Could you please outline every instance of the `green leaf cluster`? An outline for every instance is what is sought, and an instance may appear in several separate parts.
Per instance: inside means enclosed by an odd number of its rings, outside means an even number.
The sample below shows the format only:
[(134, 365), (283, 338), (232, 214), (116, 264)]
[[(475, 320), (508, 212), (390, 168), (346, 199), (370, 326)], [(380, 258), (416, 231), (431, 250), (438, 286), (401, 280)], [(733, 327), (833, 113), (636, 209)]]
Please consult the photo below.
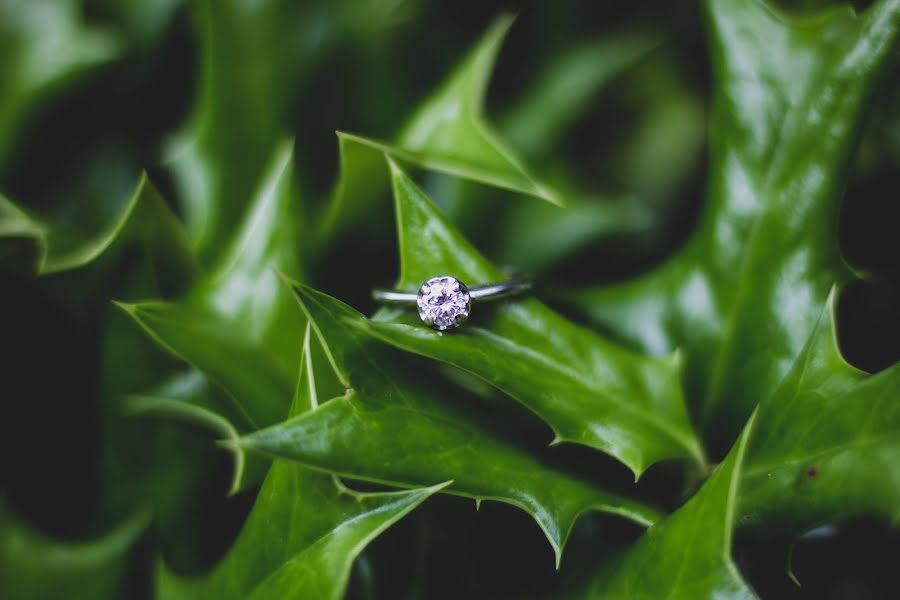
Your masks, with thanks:
[[(0, 201), (0, 293), (36, 305), (22, 327), (8, 309), (9, 331), (21, 332), (53, 312), (96, 360), (91, 406), (97, 414), (94, 479), (74, 477), (93, 489), (94, 509), (63, 536), (30, 523), (13, 475), (0, 480), (0, 598), (148, 596), (163, 598), (284, 598), (398, 597), (389, 580), (400, 572), (407, 597), (440, 597), (444, 584), (425, 557), (443, 543), (467, 552), (463, 530), (507, 504), (520, 518), (515, 529), (549, 543), (547, 574), (531, 589), (475, 578), (469, 595), (492, 595), (588, 598), (756, 598), (766, 589), (753, 562), (737, 558), (740, 535), (759, 536), (789, 565), (793, 545), (808, 532), (867, 515), (893, 526), (900, 518), (900, 363), (870, 374), (850, 365), (839, 346), (841, 291), (863, 275), (848, 266), (838, 239), (842, 202), (869, 114), (897, 58), (900, 0), (878, 0), (864, 12), (834, 6), (799, 16), (758, 0), (707, 0), (703, 10), (713, 78), (705, 198), (685, 243), (643, 272), (611, 283), (589, 252), (624, 237), (660, 235), (668, 190), (682, 184), (702, 148), (703, 114), (696, 98), (673, 83), (657, 37), (641, 29), (563, 47), (496, 121), (488, 116), (487, 90), (513, 16), (497, 17), (447, 74), (392, 122), (393, 136), (337, 132), (337, 174), (327, 190), (305, 180), (308, 153), (324, 153), (289, 124), (299, 90), (320, 82), (319, 66), (346, 49), (387, 57), (390, 36), (428, 11), (418, 3), (238, 1), (92, 3), (107, 26), (87, 25), (77, 2), (0, 3), (0, 184), (14, 183)], [(168, 32), (182, 26), (196, 42), (198, 86), (187, 113), (159, 144), (161, 164), (134, 170), (131, 155), (95, 182), (88, 175), (61, 200), (47, 203), (16, 199), (15, 151), (49, 109), (43, 104), (140, 57), (162, 52)], [(610, 83), (642, 68), (666, 94), (665, 112), (653, 88), (639, 90), (651, 114), (621, 153), (633, 157), (622, 171), (642, 182), (595, 194), (553, 152)], [(423, 326), (413, 312), (360, 301), (374, 281), (366, 260), (385, 262), (403, 290), (444, 272), (473, 285), (503, 279), (507, 262), (539, 277), (536, 296), (479, 305), (461, 330), (443, 334)], [(4, 426), (17, 427), (11, 405), (35, 406), (48, 383), (3, 391)], [(30, 471), (28, 448), (4, 448), (15, 472)], [(394, 546), (412, 541), (422, 561), (397, 565)], [(133, 182), (131, 194), (98, 202), (92, 191), (121, 189), (123, 179)], [(573, 264), (588, 281), (542, 288), (542, 281), (562, 282)], [(37, 446), (50, 436), (39, 430), (25, 434)], [(372, 87), (392, 99), (390, 81)], [(466, 499), (482, 512), (457, 509)]]

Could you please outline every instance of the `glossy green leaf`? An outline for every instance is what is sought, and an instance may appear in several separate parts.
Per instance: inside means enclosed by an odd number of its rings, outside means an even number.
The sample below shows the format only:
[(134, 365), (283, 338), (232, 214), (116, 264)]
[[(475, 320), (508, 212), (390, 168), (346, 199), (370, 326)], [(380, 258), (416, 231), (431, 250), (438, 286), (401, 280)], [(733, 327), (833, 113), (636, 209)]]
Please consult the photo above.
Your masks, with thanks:
[(390, 185), (384, 167), (383, 152), (360, 140), (358, 136), (337, 131), (339, 150), (339, 163), (340, 173), (327, 206), (317, 226), (315, 239), (318, 249), (334, 242), (338, 235), (344, 230), (364, 218)]
[(562, 201), (553, 190), (537, 179), (494, 130), (484, 115), (484, 97), (490, 74), (504, 37), (512, 22), (510, 15), (496, 20), (480, 41), (431, 95), (425, 100), (391, 143), (338, 131), (341, 173), (320, 227), (320, 237), (325, 240), (360, 215), (363, 209), (378, 195), (385, 181), (380, 156), (385, 153), (397, 159), (420, 167), (527, 194), (558, 204)]
[[(197, 530), (182, 527), (184, 522), (197, 523), (195, 508), (211, 495), (206, 487), (217, 479), (210, 469), (217, 459), (215, 448), (179, 456), (187, 449), (196, 451), (206, 440), (196, 443), (192, 432), (136, 420), (123, 411), (123, 395), (145, 389), (171, 373), (175, 362), (162, 355), (109, 301), (110, 295), (127, 299), (176, 294), (187, 288), (199, 273), (186, 233), (145, 174), (125, 203), (114, 199), (96, 213), (109, 212), (113, 218), (101, 229), (92, 228), (94, 213), (76, 222), (39, 220), (12, 204), (0, 201), (0, 234), (12, 241), (30, 238), (34, 271), (46, 277), (33, 278), (29, 272), (9, 294), (42, 302), (44, 308), (27, 322), (36, 330), (27, 344), (74, 347), (78, 339), (76, 356), (65, 355), (61, 365), (50, 348), (43, 369), (69, 374), (64, 402), (74, 407), (60, 414), (53, 398), (41, 398), (41, 386), (15, 389), (10, 398), (22, 395), (57, 416), (57, 428), (4, 415), (25, 437), (42, 431), (51, 441), (40, 451), (47, 455), (68, 454), (82, 457), (86, 447), (97, 460), (90, 463), (59, 457), (59, 470), (75, 464), (73, 476), (86, 483), (66, 493), (60, 511), (66, 511), (65, 503), (97, 502), (93, 518), (105, 526), (136, 510), (153, 506), (152, 534), (159, 544), (183, 557), (196, 549)], [(120, 582), (128, 574), (125, 556), (115, 562), (117, 572), (102, 577)], [(96, 375), (70, 376), (81, 366), (96, 369)], [(86, 435), (85, 425), (104, 433), (99, 440)], [(5, 339), (11, 349), (22, 343), (14, 335)], [(73, 548), (71, 553), (92, 552), (89, 544)], [(55, 324), (52, 332), (40, 323), (43, 319)], [(72, 432), (71, 436), (56, 434), (65, 428)], [(93, 569), (87, 561), (77, 568)], [(109, 597), (118, 597), (121, 592), (109, 591)]]
[[(498, 126), (501, 135), (530, 159), (542, 161), (549, 183), (565, 201), (565, 210), (548, 202), (521, 201), (498, 203), (502, 207), (501, 227), (491, 228), (491, 242), (496, 238), (496, 257), (504, 264), (512, 264), (532, 274), (537, 274), (577, 251), (610, 235), (644, 232), (654, 223), (644, 203), (629, 194), (586, 192), (574, 184), (571, 170), (555, 152), (563, 135), (576, 126), (576, 120), (601, 109), (591, 100), (612, 86), (613, 81), (645, 57), (655, 44), (651, 36), (632, 33), (608, 36), (569, 48), (552, 57), (538, 73), (528, 76), (529, 86), (512, 107), (500, 116)], [(484, 204), (500, 195), (474, 182), (445, 176), (435, 183), (435, 175), (430, 175), (428, 187), (440, 201), (440, 205), (449, 219), (467, 231), (478, 226), (485, 213)], [(680, 115), (673, 115), (676, 123), (684, 123)]]
[[(652, 203), (670, 202), (669, 197), (681, 187), (700, 161), (705, 135), (705, 118), (700, 100), (666, 70), (671, 47), (657, 47), (653, 36), (628, 31), (572, 46), (549, 58), (545, 66), (528, 78), (528, 87), (498, 119), (500, 133), (532, 161), (540, 163), (548, 183), (565, 199), (566, 211), (545, 202), (498, 202), (503, 215), (495, 220), (501, 224), (484, 233), (484, 212), (493, 217), (494, 205), (487, 212), (484, 205), (500, 195), (472, 182), (430, 175), (426, 185), (448, 217), (465, 231), (482, 234), (499, 264), (512, 264), (538, 277), (575, 253), (614, 236), (646, 236), (661, 225), (651, 209)], [(589, 123), (622, 96), (628, 99), (629, 112), (637, 112), (637, 118), (626, 127), (634, 132), (623, 147), (615, 138), (594, 146), (612, 149), (615, 176), (592, 174), (588, 192), (564, 149), (585, 121)], [(649, 78), (654, 88), (645, 90)], [(636, 107), (631, 99), (638, 94)]]
[(179, 184), (184, 202), (186, 221), (196, 246), (204, 253), (218, 252), (224, 245), (258, 183), (258, 178), (280, 136), (279, 119), (287, 99), (285, 92), (290, 86), (283, 73), (295, 70), (300, 62), (294, 40), (306, 38), (303, 21), (281, 12), (287, 3), (272, 0), (249, 7), (238, 2), (205, 0), (194, 4), (194, 17), (201, 40), (201, 52), (204, 77), (190, 125), (174, 141), (170, 151), (173, 170)]
[(128, 562), (133, 553), (135, 544), (148, 525), (148, 515), (143, 513), (135, 514), (107, 533), (89, 541), (65, 541), (53, 539), (33, 530), (10, 514), (8, 507), (0, 505), (0, 597), (18, 600), (42, 600), (48, 598), (70, 598), (74, 600), (95, 600), (120, 598), (125, 590)]
[[(345, 487), (337, 479), (285, 461), (277, 460), (267, 476), (250, 516), (233, 548), (210, 575), (201, 579), (182, 579), (164, 569), (159, 572), (159, 597), (172, 599), (221, 597), (262, 598), (284, 597), (334, 599), (342, 597), (353, 560), (372, 539), (445, 485), (393, 493), (359, 493)], [(317, 391), (310, 355), (310, 329), (307, 328), (301, 372), (291, 414), (301, 414), (318, 406)]]
[[(195, 371), (186, 371), (183, 363), (164, 352), (124, 312), (108, 301), (109, 296), (134, 299), (160, 296), (154, 272), (145, 268), (142, 249), (133, 247), (110, 265), (85, 269), (60, 278), (46, 278), (47, 283), (67, 279), (91, 282), (90, 276), (98, 272), (116, 285), (99, 296), (103, 318), (99, 328), (99, 390), (72, 387), (68, 400), (89, 414), (91, 392), (98, 395), (101, 424), (101, 498), (97, 516), (118, 515), (142, 506), (152, 509), (151, 537), (154, 546), (176, 569), (189, 570), (206, 567), (211, 559), (224, 550), (224, 544), (237, 529), (223, 517), (236, 502), (227, 500), (229, 469), (227, 452), (214, 444), (220, 433), (198, 418), (172, 418), (173, 405), (215, 410), (233, 423), (243, 423), (236, 406), (219, 387)], [(269, 461), (249, 457), (242, 469), (236, 469), (231, 487), (259, 485)], [(134, 393), (167, 400), (171, 404), (165, 415), (159, 406), (135, 406)], [(78, 465), (87, 481), (91, 479), (90, 465)], [(92, 348), (85, 344), (83, 351), (90, 356)], [(58, 452), (66, 452), (65, 445), (57, 444)], [(71, 493), (76, 499), (80, 489)], [(74, 423), (71, 428), (83, 432)]]
[(819, 525), (862, 514), (877, 514), (895, 523), (900, 516), (900, 484), (894, 462), (900, 453), (900, 418), (895, 400), (900, 397), (900, 363), (872, 376), (847, 365), (838, 351), (834, 334), (833, 294), (807, 345), (775, 392), (758, 406), (738, 442), (718, 470), (686, 505), (652, 528), (616, 563), (608, 566), (591, 593), (597, 597), (751, 598), (730, 558), (733, 528), (762, 526), (773, 539), (788, 541)]
[[(338, 598), (356, 559), (363, 597), (561, 597), (572, 589), (594, 598), (750, 598), (767, 590), (758, 558), (731, 539), (766, 539), (774, 557), (812, 528), (853, 529), (858, 516), (900, 523), (900, 364), (870, 376), (847, 365), (835, 341), (834, 306), (820, 314), (829, 290), (851, 275), (835, 243), (840, 195), (845, 185), (861, 198), (856, 170), (887, 169), (896, 92), (875, 87), (897, 58), (900, 0), (876, 0), (796, 18), (774, 5), (832, 6), (826, 1), (708, 0), (705, 13), (708, 36), (697, 36), (697, 11), (681, 9), (671, 24), (627, 5), (586, 13), (532, 6), (523, 16), (524, 34), (497, 85), (507, 110), (492, 124), (484, 109), (489, 77), (511, 18), (501, 16), (445, 79), (433, 69), (484, 20), (449, 21), (469, 10), (405, 0), (158, 0), (0, 0), (0, 188), (0, 283), (3, 349), (15, 357), (0, 389), (0, 440), (8, 441), (0, 478), (0, 597), (271, 597)], [(441, 271), (475, 284), (506, 277), (495, 263), (538, 272), (536, 296), (476, 305), (471, 321), (458, 332), (439, 334), (421, 325), (412, 309), (386, 308), (370, 318), (305, 284), (285, 285), (278, 271), (357, 298), (367, 291), (389, 232), (380, 229), (392, 182), (398, 211), (401, 287), (412, 290)], [(642, 263), (646, 255), (615, 257), (639, 243), (664, 248), (695, 216), (660, 209), (676, 196), (695, 196), (696, 175), (708, 171), (707, 199), (694, 236), (663, 265), (637, 280), (588, 290), (576, 300), (601, 331), (581, 327), (540, 303), (549, 281), (591, 277), (565, 269), (613, 233), (603, 278)], [(403, 107), (413, 107), (405, 126), (384, 141), (339, 133), (341, 170), (329, 205), (298, 204), (292, 175), (301, 170), (314, 191), (332, 167), (318, 141), (322, 128), (355, 124), (376, 130), (400, 121)], [(168, 157), (180, 210), (173, 213), (144, 176), (129, 197), (142, 160), (153, 174), (161, 140), (175, 130)], [(522, 513), (443, 498), (361, 555), (367, 543), (436, 492), (516, 506)], [(532, 566), (544, 548), (532, 518), (565, 562), (558, 576)], [(888, 117), (867, 127), (880, 142), (853, 152), (864, 115), (875, 101)], [(666, 35), (666, 47), (647, 57), (653, 41), (628, 29), (637, 20)], [(412, 489), (394, 493), (359, 494), (338, 478)], [(424, 169), (423, 183), (442, 215), (393, 163)], [(405, 94), (430, 79), (442, 80), (419, 106)], [(713, 79), (707, 83), (697, 41), (710, 41)], [(616, 459), (638, 475), (654, 463), (669, 460), (632, 487)], [(296, 165), (282, 137), (294, 130), (304, 147)], [(230, 498), (222, 458), (230, 450), (236, 463)], [(38, 534), (108, 533), (87, 542)], [(639, 69), (602, 93), (596, 92), (640, 59)], [(714, 93), (713, 121), (706, 127), (705, 90)], [(666, 518), (644, 503), (656, 501), (675, 510)], [(553, 438), (587, 447), (544, 447)], [(720, 464), (707, 470), (703, 447)], [(848, 320), (839, 329), (863, 339)], [(158, 565), (155, 590), (145, 575)], [(585, 194), (582, 178), (601, 191)]]
[[(594, 333), (569, 321), (533, 298), (503, 302), (494, 307), (475, 305), (471, 319), (464, 327), (451, 333), (436, 332), (422, 325), (414, 311), (388, 311), (376, 320), (364, 322), (366, 331), (395, 346), (458, 366), (480, 377), (514, 397), (549, 424), (560, 441), (578, 442), (604, 451), (624, 462), (637, 475), (656, 461), (675, 458), (690, 458), (702, 464), (702, 452), (688, 420), (678, 379), (678, 357), (648, 358), (612, 343)], [(453, 275), (470, 285), (503, 280), (506, 276), (473, 248), (399, 168), (392, 164), (401, 260), (398, 288), (414, 290), (430, 277), (441, 274)]]
[(304, 286), (297, 286), (297, 293), (338, 378), (347, 390), (345, 395), (329, 400), (311, 412), (242, 438), (242, 445), (323, 470), (358, 479), (407, 486), (428, 486), (444, 480), (454, 480), (447, 492), (468, 497), (501, 501), (524, 509), (538, 522), (554, 549), (558, 563), (561, 550), (577, 516), (590, 508), (621, 515), (644, 524), (654, 521), (656, 512), (639, 503), (610, 493), (541, 462), (538, 458), (492, 432), (487, 416), (464, 401), (461, 390), (443, 387), (439, 381), (420, 379), (398, 361), (398, 355), (359, 330), (364, 317), (342, 302)]
[(664, 354), (677, 347), (684, 348), (688, 389), (703, 423), (721, 449), (735, 434), (758, 401), (770, 395), (808, 339), (832, 283), (846, 277), (847, 270), (840, 258), (834, 234), (844, 176), (866, 103), (894, 51), (900, 19), (900, 2), (881, 0), (859, 17), (848, 8), (834, 9), (820, 15), (796, 20), (756, 0), (728, 0), (707, 2), (715, 63), (716, 91), (708, 204), (694, 238), (680, 254), (643, 278), (579, 294), (578, 303), (602, 327), (653, 353)]
[(747, 438), (743, 435), (729, 457), (710, 478), (699, 492), (673, 514), (653, 526), (604, 573), (587, 596), (593, 598), (627, 598), (637, 600), (648, 600), (662, 598), (692, 600), (700, 598), (713, 598), (725, 600), (751, 599), (756, 597), (743, 581), (730, 557), (732, 532), (738, 494), (741, 490), (740, 471)]
[(119, 53), (119, 41), (112, 32), (83, 25), (80, 13), (80, 3), (75, 0), (3, 0), (0, 4), (0, 164), (4, 163), (21, 124), (48, 91), (87, 70), (115, 59)]
[(768, 529), (789, 536), (796, 536), (817, 525), (834, 521), (850, 515), (876, 514), (896, 523), (900, 517), (900, 476), (896, 464), (900, 449), (900, 362), (874, 376), (858, 371), (843, 360), (835, 341), (833, 296), (806, 348), (776, 392), (758, 407), (746, 453), (740, 507), (742, 518), (747, 524), (764, 523)]
[(84, 232), (73, 226), (55, 226), (28, 213), (0, 195), (0, 237), (33, 239), (38, 249), (36, 273), (48, 274), (80, 268), (130, 243), (137, 243), (151, 252), (154, 268), (160, 280), (172, 282), (169, 287), (176, 289), (190, 282), (198, 271), (187, 237), (179, 222), (145, 174), (140, 179), (124, 209), (103, 230)]
[(292, 296), (278, 281), (277, 270), (296, 274), (300, 268), (300, 238), (291, 164), (292, 155), (291, 144), (285, 141), (274, 155), (239, 230), (235, 234), (218, 265), (181, 300), (176, 302), (152, 301), (120, 305), (131, 317), (165, 348), (211, 378), (232, 397), (243, 420), (234, 424), (242, 432), (284, 419), (292, 396), (304, 321)]
[(498, 19), (453, 73), (422, 105), (400, 133), (395, 144), (381, 148), (398, 158), (432, 169), (533, 195), (557, 204), (561, 202), (554, 192), (536, 179), (498, 136), (484, 117), (484, 98), (488, 79), (505, 34), (512, 22), (512, 17), (506, 16)]
[(339, 0), (312, 1), (299, 3), (288, 0), (267, 0), (250, 4), (234, 0), (203, 0), (193, 3), (195, 26), (200, 38), (202, 80), (196, 104), (188, 124), (172, 142), (169, 155), (184, 205), (187, 226), (198, 249), (204, 257), (215, 258), (226, 243), (257, 183), (258, 176), (283, 135), (298, 84), (332, 44), (343, 35), (364, 30), (369, 34), (390, 24), (392, 11), (382, 3)]
[(177, 374), (153, 389), (140, 394), (130, 394), (126, 400), (126, 411), (132, 416), (191, 424), (207, 429), (223, 442), (222, 447), (231, 452), (234, 466), (230, 494), (236, 493), (262, 481), (269, 462), (256, 455), (246, 456), (235, 444), (241, 433), (240, 429), (248, 429), (246, 419), (234, 402), (218, 393), (209, 380), (197, 371), (187, 371)]
[(344, 488), (327, 476), (311, 474), (300, 466), (277, 463), (272, 469), (259, 495), (256, 507), (231, 553), (209, 580), (200, 583), (179, 581), (167, 573), (160, 576), (160, 598), (237, 597), (259, 599), (282, 597), (337, 599), (342, 597), (353, 560), (371, 540), (438, 490), (441, 486), (394, 493), (359, 493)]

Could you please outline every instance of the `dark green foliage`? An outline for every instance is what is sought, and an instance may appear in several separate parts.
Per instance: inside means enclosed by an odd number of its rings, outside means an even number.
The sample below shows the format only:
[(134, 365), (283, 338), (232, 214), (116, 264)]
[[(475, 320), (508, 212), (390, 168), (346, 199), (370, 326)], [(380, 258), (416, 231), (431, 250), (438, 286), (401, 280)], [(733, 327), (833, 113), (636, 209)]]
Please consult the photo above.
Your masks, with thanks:
[[(660, 3), (578, 10), (565, 3), (531, 3), (516, 18), (483, 7), (390, 2), (0, 0), (0, 285), (4, 363), (0, 409), (0, 598), (655, 598), (891, 597), (891, 568), (862, 570), (842, 541), (875, 530), (896, 552), (900, 499), (900, 367), (896, 342), (897, 254), (875, 222), (888, 218), (877, 198), (899, 171), (896, 69), (900, 0), (878, 0), (860, 12), (819, 2), (773, 5), (757, 0), (709, 0), (697, 12)], [(431, 331), (409, 310), (373, 307), (367, 292), (393, 277), (406, 290), (445, 272), (473, 285), (501, 279), (507, 265), (536, 273), (536, 296), (476, 306), (469, 322), (453, 334)], [(840, 565), (802, 588), (791, 566), (813, 536), (837, 547)], [(891, 563), (873, 540), (870, 564)], [(886, 311), (859, 310), (864, 300)]]

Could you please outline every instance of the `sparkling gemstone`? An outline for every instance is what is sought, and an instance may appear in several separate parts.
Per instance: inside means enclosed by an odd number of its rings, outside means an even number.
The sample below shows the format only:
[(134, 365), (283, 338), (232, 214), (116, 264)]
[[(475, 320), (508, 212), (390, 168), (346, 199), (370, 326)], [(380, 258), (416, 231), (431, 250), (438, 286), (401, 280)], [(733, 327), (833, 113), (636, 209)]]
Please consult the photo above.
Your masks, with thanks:
[(429, 279), (420, 287), (417, 297), (417, 302), (419, 314), (423, 322), (438, 330), (442, 331), (455, 328), (463, 323), (469, 315), (471, 303), (469, 291), (463, 283), (451, 276), (440, 276)]

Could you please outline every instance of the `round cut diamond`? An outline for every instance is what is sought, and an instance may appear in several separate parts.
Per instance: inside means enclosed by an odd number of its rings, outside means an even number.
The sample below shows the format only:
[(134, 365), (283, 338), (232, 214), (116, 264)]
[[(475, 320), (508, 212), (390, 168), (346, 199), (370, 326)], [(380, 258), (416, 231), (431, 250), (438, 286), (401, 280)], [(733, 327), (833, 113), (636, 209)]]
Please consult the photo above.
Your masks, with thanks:
[(469, 292), (466, 286), (456, 278), (448, 276), (440, 276), (429, 279), (420, 287), (417, 297), (417, 302), (419, 314), (423, 322), (438, 330), (442, 331), (455, 328), (463, 323), (469, 315), (471, 302)]

